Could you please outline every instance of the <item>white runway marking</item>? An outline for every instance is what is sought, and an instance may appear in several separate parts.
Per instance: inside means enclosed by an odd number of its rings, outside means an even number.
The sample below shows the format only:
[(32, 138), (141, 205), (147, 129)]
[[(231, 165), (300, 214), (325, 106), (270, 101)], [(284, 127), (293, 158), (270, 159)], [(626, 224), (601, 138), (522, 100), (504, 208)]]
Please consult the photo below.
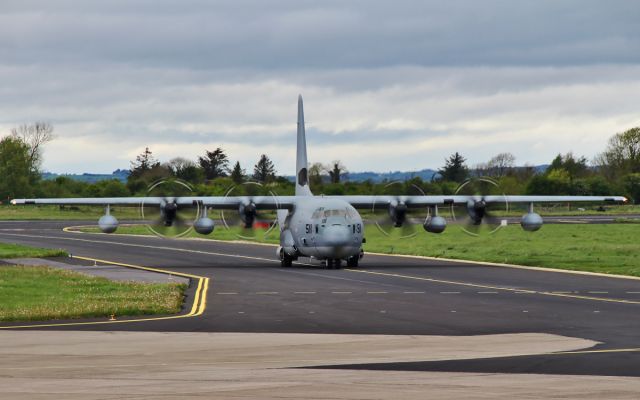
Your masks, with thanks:
[[(197, 250), (187, 249), (165, 246), (146, 245), (102, 240), (94, 240), (78, 238), (73, 238), (57, 236), (38, 235), (16, 234), (0, 232), (0, 235), (34, 238), (74, 241), (89, 243), (117, 245), (128, 247), (134, 247), (181, 252), (188, 253), (208, 255), (254, 260), (265, 261), (271, 263), (280, 263), (280, 261), (276, 259), (243, 255)], [(301, 263), (296, 263), (300, 265), (313, 266), (313, 264)]]

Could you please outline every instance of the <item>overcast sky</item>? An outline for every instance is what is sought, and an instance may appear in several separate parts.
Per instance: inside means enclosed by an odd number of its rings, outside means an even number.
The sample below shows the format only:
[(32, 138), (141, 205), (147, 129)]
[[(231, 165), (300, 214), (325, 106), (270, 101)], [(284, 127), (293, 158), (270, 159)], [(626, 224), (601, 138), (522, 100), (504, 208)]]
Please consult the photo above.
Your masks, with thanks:
[(556, 153), (572, 151), (590, 158), (604, 149), (609, 136), (640, 124), (640, 1), (532, 1), (300, 1), (18, 1), (0, 0), (0, 135), (19, 124), (42, 120), (53, 123), (57, 139), (46, 147), (43, 169), (54, 172), (107, 172), (126, 167), (147, 145), (162, 162), (178, 156), (195, 159), (206, 150), (221, 146), (249, 171), (262, 152), (272, 157), (280, 174), (294, 172), (296, 101), (299, 92), (304, 96), (310, 161), (328, 162), (338, 158), (352, 171), (414, 170), (440, 167), (448, 154), (459, 150), (472, 166), (500, 152), (513, 152), (519, 164), (548, 163)]

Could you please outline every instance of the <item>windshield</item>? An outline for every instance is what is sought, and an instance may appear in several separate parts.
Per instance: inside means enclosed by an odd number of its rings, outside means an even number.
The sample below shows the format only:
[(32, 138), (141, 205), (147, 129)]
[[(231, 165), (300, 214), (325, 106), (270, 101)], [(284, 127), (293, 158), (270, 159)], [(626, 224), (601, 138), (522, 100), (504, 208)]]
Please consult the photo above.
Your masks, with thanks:
[(334, 210), (325, 210), (324, 213), (324, 218), (333, 217), (346, 217), (346, 209), (336, 209)]
[(326, 219), (330, 217), (340, 217), (345, 218), (350, 220), (352, 219), (356, 219), (358, 215), (356, 210), (352, 207), (348, 207), (343, 209), (325, 209), (322, 207), (315, 210), (312, 216), (313, 219), (317, 219), (321, 218)]

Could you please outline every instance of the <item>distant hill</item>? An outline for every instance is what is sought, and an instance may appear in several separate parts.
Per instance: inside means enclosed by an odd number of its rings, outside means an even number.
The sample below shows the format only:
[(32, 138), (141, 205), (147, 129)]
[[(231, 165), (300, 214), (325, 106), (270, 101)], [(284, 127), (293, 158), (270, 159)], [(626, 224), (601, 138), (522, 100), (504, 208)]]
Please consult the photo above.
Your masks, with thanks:
[(369, 180), (372, 182), (377, 183), (385, 181), (403, 181), (418, 177), (425, 181), (430, 181), (437, 172), (437, 171), (430, 169), (424, 169), (417, 171), (409, 171), (401, 172), (403, 171), (385, 172), (351, 172), (346, 175), (346, 179), (349, 181), (360, 182)]
[(42, 173), (42, 178), (46, 180), (51, 180), (55, 179), (59, 177), (64, 177), (79, 181), (90, 183), (94, 183), (99, 181), (106, 180), (116, 179), (126, 183), (127, 178), (129, 174), (129, 170), (118, 169), (114, 171), (110, 174), (94, 174), (90, 173), (76, 174), (59, 174), (55, 173), (47, 172)]

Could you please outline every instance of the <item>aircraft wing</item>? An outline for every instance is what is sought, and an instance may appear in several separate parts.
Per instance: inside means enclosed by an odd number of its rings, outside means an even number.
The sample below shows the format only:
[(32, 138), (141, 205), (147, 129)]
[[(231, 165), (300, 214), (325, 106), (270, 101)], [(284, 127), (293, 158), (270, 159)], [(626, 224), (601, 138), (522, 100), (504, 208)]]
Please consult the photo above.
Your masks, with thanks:
[[(292, 209), (295, 202), (295, 196), (257, 196), (253, 197), (243, 196), (194, 196), (192, 197), (178, 197), (174, 199), (161, 197), (123, 197), (101, 198), (53, 198), (31, 199), (15, 199), (10, 202), (15, 205), (29, 204), (52, 205), (112, 205), (138, 206), (145, 205), (160, 205), (173, 200), (176, 204), (184, 206), (200, 204), (213, 209), (237, 209), (240, 204), (254, 203), (258, 209)], [(437, 206), (456, 204), (465, 204), (472, 200), (478, 200), (475, 196), (447, 195), (427, 196), (350, 195), (346, 196), (324, 196), (324, 197), (344, 200), (357, 208), (362, 209), (402, 202), (410, 207)], [(591, 202), (625, 203), (627, 199), (621, 196), (532, 196), (490, 195), (483, 198), (486, 203), (558, 203)]]
[[(430, 196), (390, 196), (386, 195), (374, 196), (363, 196), (356, 195), (352, 196), (325, 196), (331, 198), (341, 199), (346, 201), (356, 208), (364, 209), (382, 206), (392, 204), (403, 203), (412, 208), (435, 206), (442, 206), (454, 204), (466, 204), (470, 201), (480, 200), (479, 196), (444, 195)], [(499, 195), (492, 195), (481, 198), (487, 203), (524, 203), (528, 204), (533, 203), (562, 203), (585, 202), (599, 202), (622, 203), (627, 201), (626, 197), (618, 196), (521, 196)]]
[(294, 204), (294, 196), (255, 196), (251, 197), (247, 196), (195, 196), (193, 197), (178, 197), (174, 198), (158, 197), (128, 197), (96, 198), (58, 198), (24, 199), (15, 199), (10, 202), (14, 205), (77, 205), (114, 206), (118, 205), (129, 206), (151, 206), (155, 205), (160, 206), (169, 202), (174, 202), (178, 205), (183, 206), (200, 205), (209, 207), (211, 209), (238, 209), (239, 205), (253, 203), (257, 209), (292, 209)]

